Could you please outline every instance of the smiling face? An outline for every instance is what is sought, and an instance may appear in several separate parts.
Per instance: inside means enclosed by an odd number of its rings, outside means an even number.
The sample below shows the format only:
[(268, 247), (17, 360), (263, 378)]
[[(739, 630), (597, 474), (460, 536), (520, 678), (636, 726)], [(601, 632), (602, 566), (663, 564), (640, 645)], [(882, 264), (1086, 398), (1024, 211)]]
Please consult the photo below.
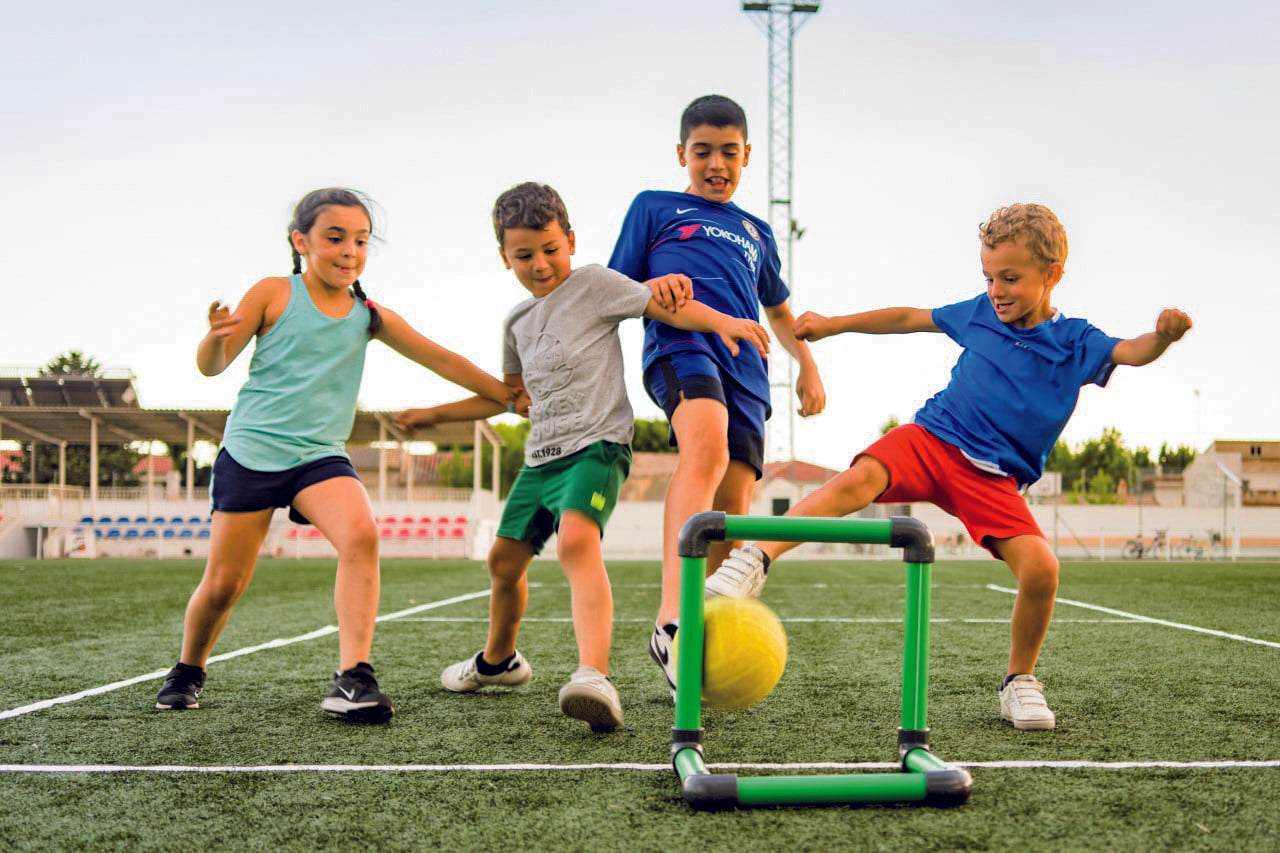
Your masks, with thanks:
[(574, 252), (574, 235), (571, 230), (566, 233), (558, 221), (554, 219), (543, 228), (508, 227), (504, 229), (500, 252), (505, 266), (513, 271), (522, 285), (535, 297), (545, 296), (557, 288), (572, 273), (570, 258)]
[(360, 276), (367, 260), (368, 244), (371, 234), (371, 223), (363, 208), (332, 204), (322, 208), (310, 230), (305, 233), (295, 229), (290, 236), (297, 253), (306, 259), (304, 278), (309, 284), (342, 291), (352, 285)]
[(1051, 290), (1062, 277), (1063, 267), (1062, 263), (1052, 263), (1046, 267), (1036, 262), (1029, 250), (1015, 241), (1004, 241), (993, 247), (982, 245), (981, 262), (989, 299), (999, 319), (1005, 324), (1021, 328), (1029, 328), (1052, 318), (1054, 311), (1050, 304)]
[(689, 184), (686, 192), (712, 202), (725, 203), (730, 201), (739, 183), (742, 170), (749, 161), (750, 146), (745, 140), (742, 129), (734, 126), (719, 127), (705, 124), (691, 129), (684, 143), (676, 146), (680, 164), (688, 168)]

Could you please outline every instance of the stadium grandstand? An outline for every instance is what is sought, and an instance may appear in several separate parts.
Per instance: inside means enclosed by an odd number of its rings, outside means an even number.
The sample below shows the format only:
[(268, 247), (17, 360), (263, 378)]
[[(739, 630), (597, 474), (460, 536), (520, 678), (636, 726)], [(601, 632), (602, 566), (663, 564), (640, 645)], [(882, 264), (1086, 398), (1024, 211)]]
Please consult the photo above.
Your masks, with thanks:
[[(33, 461), (40, 444), (59, 449), (53, 482), (0, 484), (0, 557), (45, 556), (204, 556), (210, 532), (207, 488), (197, 488), (194, 454), (187, 453), (185, 471), (175, 471), (150, 449), (154, 442), (193, 448), (200, 442), (218, 445), (230, 410), (196, 409), (150, 409), (141, 407), (131, 371), (106, 369), (93, 376), (44, 376), (34, 369), (0, 369), (0, 441), (15, 442), (27, 449), (2, 451), (0, 464), (10, 481), (24, 468), (22, 454), (29, 452)], [(472, 489), (445, 489), (414, 481), (417, 465), (409, 464), (408, 437), (394, 426), (394, 411), (358, 411), (348, 445), (355, 459), (368, 461), (359, 470), (373, 501), (385, 555), (465, 557), (485, 553), (496, 529), (497, 501), (492, 492), (481, 488), (481, 470), (474, 468)], [(283, 510), (277, 514), (263, 551), (274, 556), (319, 556), (333, 551), (313, 527), (290, 524)], [(99, 485), (99, 447), (125, 444), (146, 448), (136, 473), (138, 486), (106, 487)], [(421, 429), (412, 438), (442, 447), (475, 448), (486, 442), (498, 447), (502, 440), (486, 421)], [(67, 484), (67, 447), (89, 447), (89, 485)], [(497, 481), (497, 452), (490, 482)]]

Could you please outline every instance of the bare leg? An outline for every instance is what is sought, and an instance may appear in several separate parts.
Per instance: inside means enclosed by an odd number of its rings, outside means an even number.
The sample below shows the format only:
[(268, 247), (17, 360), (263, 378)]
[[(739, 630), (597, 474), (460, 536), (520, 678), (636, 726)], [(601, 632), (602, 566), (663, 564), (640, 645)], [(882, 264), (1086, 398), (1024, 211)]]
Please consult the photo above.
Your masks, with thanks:
[(671, 418), (671, 426), (678, 439), (679, 460), (666, 496), (664, 508), (662, 595), (657, 621), (665, 625), (678, 617), (680, 564), (678, 549), (679, 530), (691, 515), (711, 508), (717, 486), (723, 478), (729, 463), (727, 443), (728, 413), (724, 405), (715, 399), (699, 398), (680, 401)]
[(491, 580), (490, 617), (487, 642), (483, 654), (485, 661), (495, 665), (504, 661), (515, 653), (518, 633), (528, 599), (527, 571), (534, 556), (532, 548), (528, 543), (505, 537), (498, 537), (491, 548), (488, 557), (488, 567)]
[[(786, 516), (811, 517), (844, 517), (863, 508), (873, 502), (889, 486), (888, 472), (878, 460), (868, 456), (863, 456), (847, 469), (804, 498), (787, 512)], [(756, 545), (773, 560), (802, 543), (796, 542), (760, 542)]]
[[(730, 460), (725, 473), (714, 495), (712, 509), (731, 515), (743, 515), (748, 513), (756, 479), (754, 468), (739, 460)], [(708, 575), (714, 571), (729, 554), (732, 549), (741, 546), (741, 541), (709, 542), (707, 562)]]
[(246, 589), (252, 577), (260, 548), (268, 530), (273, 509), (253, 512), (227, 512), (217, 511), (213, 512), (209, 555), (203, 577), (190, 599), (185, 613), (181, 663), (204, 668), (216, 642), (226, 624), (233, 606)]
[(559, 558), (571, 588), (571, 609), (576, 639), (579, 651), (579, 665), (592, 667), (604, 674), (608, 675), (613, 614), (611, 587), (603, 561), (599, 526), (587, 515), (573, 511), (562, 513), (558, 532)]
[(339, 629), (339, 670), (345, 670), (369, 659), (374, 632), (380, 591), (379, 560), (377, 531), (369, 498), (361, 482), (356, 478), (344, 476), (332, 478), (309, 486), (295, 496), (294, 506), (319, 529), (338, 552), (334, 597)]
[(1047, 541), (1036, 535), (1021, 535), (992, 541), (996, 551), (1009, 566), (1018, 581), (1018, 591), (1014, 604), (1011, 620), (1011, 646), (1007, 674), (1033, 674), (1036, 663), (1051, 620), (1057, 588), (1059, 564)]

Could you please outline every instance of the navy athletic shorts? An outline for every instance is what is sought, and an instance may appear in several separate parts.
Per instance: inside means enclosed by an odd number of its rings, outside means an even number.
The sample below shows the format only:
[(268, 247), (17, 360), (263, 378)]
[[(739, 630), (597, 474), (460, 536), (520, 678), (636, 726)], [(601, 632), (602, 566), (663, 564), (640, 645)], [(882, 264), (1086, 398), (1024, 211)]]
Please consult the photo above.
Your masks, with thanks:
[(336, 477), (358, 477), (349, 459), (342, 456), (325, 457), (287, 470), (268, 472), (253, 470), (239, 465), (224, 448), (219, 451), (214, 463), (210, 488), (213, 510), (227, 512), (249, 512), (289, 506), (289, 519), (300, 524), (310, 524), (309, 520), (292, 507), (292, 501), (300, 491), (311, 485)]
[[(769, 404), (748, 393), (731, 379), (722, 376), (720, 369), (713, 359), (699, 352), (681, 351), (655, 360), (644, 373), (644, 384), (649, 397), (664, 410), (669, 422), (681, 399), (711, 398), (724, 404), (728, 412), (728, 447), (730, 459), (746, 463), (755, 470), (757, 480), (763, 475), (763, 464), (765, 423), (769, 415)], [(672, 429), (668, 438), (671, 446), (677, 446), (677, 437)]]

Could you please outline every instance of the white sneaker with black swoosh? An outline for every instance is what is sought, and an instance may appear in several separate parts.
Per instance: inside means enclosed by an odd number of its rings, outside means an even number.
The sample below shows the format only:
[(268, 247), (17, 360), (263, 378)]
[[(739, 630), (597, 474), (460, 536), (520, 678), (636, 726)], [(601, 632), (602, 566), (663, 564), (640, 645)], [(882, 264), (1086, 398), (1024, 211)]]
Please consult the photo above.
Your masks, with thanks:
[(526, 684), (532, 679), (532, 668), (517, 649), (501, 672), (489, 675), (481, 673), (478, 668), (478, 660), (484, 654), (482, 649), (475, 656), (451, 665), (441, 672), (441, 684), (448, 691), (462, 693), (474, 692), (484, 687), (492, 686), (513, 687)]
[(656, 624), (649, 642), (649, 655), (662, 670), (668, 684), (672, 699), (674, 700), (676, 691), (676, 672), (672, 657), (672, 648), (677, 628), (676, 623), (669, 623), (665, 626)]
[(372, 666), (364, 661), (351, 668), (335, 674), (330, 688), (321, 706), (324, 711), (354, 723), (385, 723), (394, 715), (394, 707), (391, 699), (379, 690)]

